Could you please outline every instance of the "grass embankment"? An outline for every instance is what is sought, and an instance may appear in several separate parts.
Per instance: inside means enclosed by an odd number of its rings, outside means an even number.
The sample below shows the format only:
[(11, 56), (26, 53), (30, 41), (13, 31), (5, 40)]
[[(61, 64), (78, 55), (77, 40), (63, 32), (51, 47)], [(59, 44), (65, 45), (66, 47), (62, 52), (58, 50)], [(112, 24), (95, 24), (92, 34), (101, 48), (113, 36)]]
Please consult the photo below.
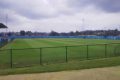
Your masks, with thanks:
[(107, 58), (101, 59), (91, 60), (79, 61), (64, 63), (53, 64), (47, 65), (43, 65), (31, 67), (19, 68), (8, 69), (0, 70), (0, 75), (5, 75), (16, 74), (20, 74), (33, 73), (37, 73), (52, 72), (62, 71), (71, 70), (76, 70), (85, 69), (96, 68), (100, 67), (98, 68), (103, 67), (117, 66), (120, 65), (120, 57), (115, 57), (111, 58)]

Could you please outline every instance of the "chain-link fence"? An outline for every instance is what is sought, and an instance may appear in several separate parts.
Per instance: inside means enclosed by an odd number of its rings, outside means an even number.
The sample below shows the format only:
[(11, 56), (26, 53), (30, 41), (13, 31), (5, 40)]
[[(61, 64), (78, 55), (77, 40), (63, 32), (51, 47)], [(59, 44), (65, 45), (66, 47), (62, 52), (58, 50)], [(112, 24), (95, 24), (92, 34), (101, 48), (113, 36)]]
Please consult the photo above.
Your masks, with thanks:
[(37, 64), (44, 65), (49, 64), (62, 63), (72, 61), (76, 61), (92, 59), (104, 58), (111, 57), (120, 56), (120, 43), (111, 43), (109, 44), (99, 44), (87, 45), (71, 46), (67, 46), (51, 47), (36, 48), (22, 49), (14, 49), (0, 50), (0, 69), (7, 68), (26, 67), (25, 66), (39, 65)]

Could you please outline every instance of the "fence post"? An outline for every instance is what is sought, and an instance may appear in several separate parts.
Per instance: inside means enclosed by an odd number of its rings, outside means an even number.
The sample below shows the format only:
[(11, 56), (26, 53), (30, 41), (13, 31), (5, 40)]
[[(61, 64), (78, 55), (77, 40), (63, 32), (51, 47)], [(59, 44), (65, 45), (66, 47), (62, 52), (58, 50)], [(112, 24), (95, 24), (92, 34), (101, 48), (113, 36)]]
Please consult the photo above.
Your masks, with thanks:
[(13, 56), (12, 49), (10, 49), (10, 65), (12, 69), (13, 67)]
[(88, 48), (89, 46), (87, 44), (87, 59), (89, 59), (89, 52)]
[(42, 65), (42, 48), (40, 48), (40, 65)]
[(116, 52), (117, 48), (118, 47), (115, 47), (113, 55), (116, 56), (117, 56)]
[(1, 49), (1, 44), (2, 42), (0, 40), (0, 47)]
[(107, 44), (105, 44), (105, 57), (107, 57)]
[(67, 50), (67, 46), (65, 46), (66, 51), (66, 62), (68, 62), (68, 55), (67, 54), (68, 54)]

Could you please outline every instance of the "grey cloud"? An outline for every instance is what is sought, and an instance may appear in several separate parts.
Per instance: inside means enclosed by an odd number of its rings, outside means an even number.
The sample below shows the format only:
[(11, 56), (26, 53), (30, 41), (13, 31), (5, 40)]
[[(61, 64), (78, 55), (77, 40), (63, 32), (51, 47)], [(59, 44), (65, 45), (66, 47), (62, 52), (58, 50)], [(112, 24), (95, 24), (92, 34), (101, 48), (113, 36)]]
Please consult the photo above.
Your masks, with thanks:
[[(45, 13), (39, 10), (42, 10), (38, 8), (38, 12), (34, 11), (34, 7), (33, 9), (32, 6), (29, 6), (29, 3), (23, 3), (25, 2), (21, 3), (20, 1), (20, 4), (18, 0), (18, 2), (15, 0), (9, 0), (11, 1), (5, 0), (1, 0), (0, 3), (0, 8), (5, 10), (9, 9), (7, 10), (16, 12), (16, 14), (23, 16), (30, 19), (40, 19), (52, 17), (55, 17), (59, 14), (45, 14), (48, 12)], [(8, 13), (9, 15), (9, 12)]]
[[(97, 27), (103, 25), (109, 26), (109, 25), (113, 26), (114, 24), (118, 25), (120, 22), (120, 13), (114, 13), (116, 12), (120, 12), (120, 0), (0, 0), (0, 10), (6, 10), (8, 14), (8, 25), (13, 29), (10, 29), (15, 31), (18, 30), (23, 29), (27, 30), (30, 29), (34, 31), (35, 30), (45, 31), (49, 31), (52, 29), (54, 29), (60, 31), (70, 31), (74, 30), (79, 29), (82, 22), (81, 19), (83, 16), (85, 19), (85, 23), (93, 27), (89, 28), (91, 29), (98, 29), (101, 27)], [(5, 16), (4, 18), (5, 14), (1, 11), (2, 14), (0, 14), (3, 18), (2, 22), (3, 20), (4, 22)], [(97, 10), (95, 9), (98, 9), (98, 12), (101, 12), (98, 17), (98, 13), (96, 13)], [(107, 11), (104, 13), (100, 10)], [(114, 12), (112, 14), (106, 12)], [(45, 5), (44, 1), (48, 2)], [(73, 26), (75, 25), (79, 25), (77, 27)], [(90, 27), (88, 27), (84, 28), (86, 29)], [(1, 23), (1, 19), (0, 17), (0, 21)], [(81, 10), (81, 12), (78, 11)], [(87, 11), (89, 12), (85, 12), (86, 11)], [(39, 20), (42, 19), (44, 20)], [(85, 14), (87, 13), (87, 15)], [(20, 29), (19, 28), (20, 25)], [(51, 2), (52, 1), (54, 2)], [(26, 27), (27, 26), (29, 27)]]
[(108, 12), (120, 12), (120, 0), (72, 0), (68, 2), (68, 5), (72, 7), (80, 9), (81, 8), (83, 8), (90, 5), (96, 6), (95, 7), (105, 11)]
[[(67, 15), (69, 14), (72, 15), (77, 12), (74, 10), (78, 9), (76, 10), (82, 10), (86, 7), (89, 7), (91, 5), (95, 6), (95, 7), (107, 12), (120, 12), (120, 0), (67, 0), (67, 4), (69, 5), (66, 5), (68, 8), (71, 7), (75, 9), (69, 10), (68, 11), (63, 9), (59, 11), (59, 9), (57, 9), (57, 12), (56, 12), (49, 10), (51, 8), (47, 7), (47, 8), (42, 7), (41, 9), (41, 7), (42, 3), (40, 3), (41, 5), (39, 6), (40, 8), (38, 8), (38, 11), (33, 10), (37, 7), (33, 8), (35, 6), (30, 6), (28, 2), (30, 1), (28, 0), (19, 0), (21, 1), (17, 0), (19, 1), (13, 0), (0, 0), (0, 8), (4, 9), (8, 9), (12, 11), (15, 11), (16, 13), (17, 14), (25, 17), (31, 19), (45, 19), (49, 18), (56, 17), (62, 14)], [(36, 1), (32, 1), (33, 3)]]
[(0, 0), (0, 8), (4, 8), (2, 9), (9, 8), (10, 7), (9, 3), (3, 0)]

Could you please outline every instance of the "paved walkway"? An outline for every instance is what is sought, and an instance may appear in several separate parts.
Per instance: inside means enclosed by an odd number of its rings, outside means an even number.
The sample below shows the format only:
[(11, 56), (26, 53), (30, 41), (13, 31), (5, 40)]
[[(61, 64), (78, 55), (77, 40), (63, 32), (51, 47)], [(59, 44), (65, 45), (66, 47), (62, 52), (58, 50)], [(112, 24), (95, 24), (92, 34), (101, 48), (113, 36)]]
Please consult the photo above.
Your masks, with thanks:
[(45, 73), (29, 74), (13, 75), (4, 76), (0, 76), (0, 80), (120, 80), (120, 66), (116, 66), (118, 67), (103, 68), (89, 69), (83, 70), (67, 71), (57, 72)]

